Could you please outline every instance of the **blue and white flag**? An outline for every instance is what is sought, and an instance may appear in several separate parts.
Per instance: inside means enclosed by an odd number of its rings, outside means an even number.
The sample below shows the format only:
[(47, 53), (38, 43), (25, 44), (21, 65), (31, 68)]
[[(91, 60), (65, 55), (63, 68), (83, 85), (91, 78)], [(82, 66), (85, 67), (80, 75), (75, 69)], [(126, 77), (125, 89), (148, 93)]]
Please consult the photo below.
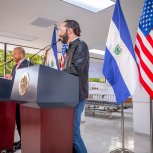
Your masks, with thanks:
[(51, 67), (52, 68), (59, 69), (58, 62), (58, 56), (57, 45), (56, 41), (57, 43), (56, 38), (56, 29), (55, 27), (53, 33), (52, 38), (52, 42), (51, 43), (52, 47), (47, 53), (45, 61), (45, 65)]
[(130, 35), (125, 19), (123, 15), (119, 0), (117, 0), (116, 3), (113, 15), (111, 22), (107, 40), (106, 45), (105, 55), (103, 69), (103, 73), (106, 78), (113, 88), (116, 98), (117, 102), (117, 106), (123, 103), (126, 99), (134, 93), (138, 82), (138, 72), (135, 55)]

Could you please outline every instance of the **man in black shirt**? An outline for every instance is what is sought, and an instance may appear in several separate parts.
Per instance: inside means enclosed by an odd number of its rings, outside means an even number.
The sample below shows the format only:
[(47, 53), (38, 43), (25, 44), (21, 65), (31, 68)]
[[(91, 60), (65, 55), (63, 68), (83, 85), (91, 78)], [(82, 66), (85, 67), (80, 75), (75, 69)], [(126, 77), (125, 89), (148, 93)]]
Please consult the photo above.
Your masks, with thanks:
[(87, 44), (79, 38), (81, 32), (79, 24), (74, 20), (65, 20), (61, 25), (59, 31), (59, 37), (61, 38), (61, 42), (65, 44), (65, 43), (68, 44), (68, 48), (66, 54), (65, 61), (64, 59), (63, 71), (79, 77), (79, 102), (76, 107), (75, 109), (74, 128), (73, 151), (74, 150), (75, 153), (87, 153), (87, 150), (81, 137), (80, 133), (80, 129), (81, 115), (83, 111), (86, 99), (88, 96), (88, 79), (89, 59), (89, 52)]

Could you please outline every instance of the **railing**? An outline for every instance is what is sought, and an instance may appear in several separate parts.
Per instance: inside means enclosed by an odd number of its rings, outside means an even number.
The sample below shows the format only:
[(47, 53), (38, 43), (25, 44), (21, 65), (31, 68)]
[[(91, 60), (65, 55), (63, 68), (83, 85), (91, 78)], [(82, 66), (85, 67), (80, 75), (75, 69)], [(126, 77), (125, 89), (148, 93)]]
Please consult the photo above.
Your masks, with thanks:
[[(118, 112), (120, 109), (120, 107), (118, 107), (116, 102), (115, 95), (113, 94), (89, 94), (88, 99), (86, 103), (85, 110), (86, 113), (92, 113), (94, 116), (96, 113), (100, 113), (105, 115), (109, 117), (110, 118), (112, 117), (112, 113), (114, 112)], [(129, 103), (130, 98), (126, 101), (128, 102), (125, 102), (123, 107), (126, 108), (130, 108), (132, 107), (132, 103)]]

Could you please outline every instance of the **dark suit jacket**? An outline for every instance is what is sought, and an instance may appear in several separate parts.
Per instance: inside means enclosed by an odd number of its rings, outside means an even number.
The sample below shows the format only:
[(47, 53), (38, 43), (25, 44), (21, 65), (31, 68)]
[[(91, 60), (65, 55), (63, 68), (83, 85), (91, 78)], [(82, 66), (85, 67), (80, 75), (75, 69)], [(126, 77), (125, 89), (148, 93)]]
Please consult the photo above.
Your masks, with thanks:
[(75, 41), (70, 42), (69, 47), (67, 51), (65, 60), (64, 67), (63, 71), (64, 71), (71, 74), (79, 77), (79, 99), (81, 100), (85, 100), (88, 96), (88, 78), (89, 60), (89, 52), (87, 44), (83, 41), (78, 38), (79, 39), (73, 40)]
[[(20, 135), (21, 134), (20, 119), (20, 106), (18, 103), (16, 106), (16, 123), (19, 134)], [(20, 65), (19, 65), (18, 69), (27, 67), (34, 64), (30, 63), (29, 62), (26, 58), (25, 61), (24, 59)], [(15, 65), (14, 66), (12, 70), (12, 80), (14, 83), (14, 80), (16, 72), (16, 68), (17, 64)]]
[[(30, 62), (26, 59), (23, 61), (22, 62), (19, 66), (18, 69), (27, 67), (33, 65), (32, 63), (28, 63)], [(12, 72), (12, 79), (13, 81), (16, 73), (16, 68), (17, 64), (15, 65), (14, 66)]]

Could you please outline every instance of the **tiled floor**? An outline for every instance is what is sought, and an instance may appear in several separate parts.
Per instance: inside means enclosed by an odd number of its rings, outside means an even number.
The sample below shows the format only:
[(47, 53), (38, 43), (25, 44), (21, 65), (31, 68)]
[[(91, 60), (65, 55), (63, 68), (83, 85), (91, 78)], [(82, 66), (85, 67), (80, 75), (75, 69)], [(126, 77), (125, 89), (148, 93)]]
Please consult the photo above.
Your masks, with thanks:
[[(88, 151), (88, 153), (108, 153), (113, 150), (121, 147), (121, 140), (120, 113), (114, 113), (112, 118), (109, 119), (109, 118), (103, 115), (98, 114), (93, 117), (91, 114), (87, 114), (89, 115), (85, 117), (85, 123), (81, 123), (81, 132)], [(149, 140), (150, 140), (149, 136), (140, 134), (134, 134), (133, 129), (132, 111), (125, 113), (125, 148), (129, 149), (135, 153), (149, 153)], [(18, 138), (17, 133), (15, 139), (17, 140)], [(21, 153), (21, 151), (17, 151), (16, 153)]]

